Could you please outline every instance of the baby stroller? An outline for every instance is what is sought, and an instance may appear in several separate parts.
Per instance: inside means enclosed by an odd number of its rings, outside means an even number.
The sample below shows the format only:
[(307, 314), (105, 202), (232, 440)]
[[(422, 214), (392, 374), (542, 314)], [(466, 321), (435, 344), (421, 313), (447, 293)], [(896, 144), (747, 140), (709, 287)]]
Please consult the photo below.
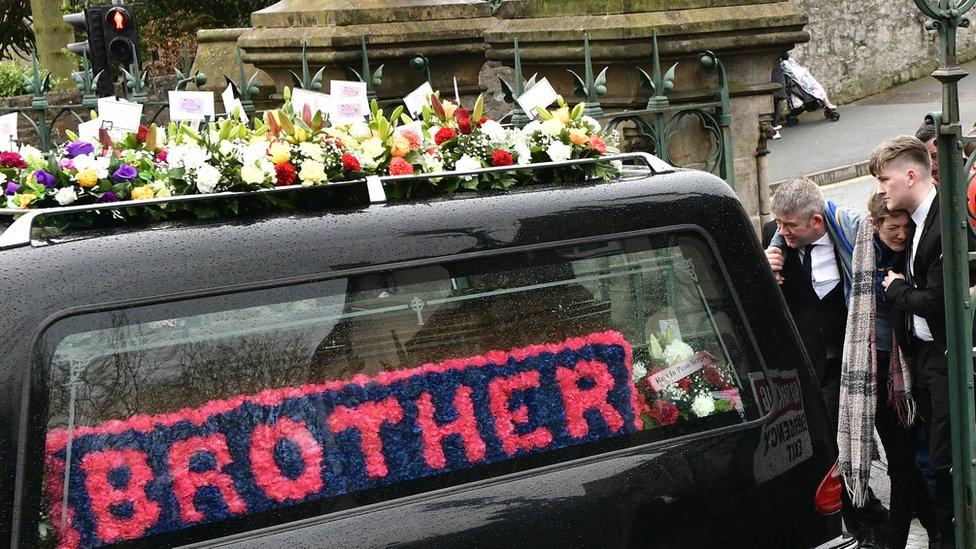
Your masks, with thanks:
[(805, 112), (813, 112), (822, 108), (826, 119), (832, 122), (838, 121), (840, 117), (835, 105), (831, 103), (824, 88), (813, 76), (808, 69), (800, 65), (788, 55), (784, 55), (779, 64), (773, 71), (773, 81), (783, 84), (783, 89), (774, 95), (777, 102), (777, 113), (784, 112), (786, 125), (793, 127), (799, 124), (798, 116)]

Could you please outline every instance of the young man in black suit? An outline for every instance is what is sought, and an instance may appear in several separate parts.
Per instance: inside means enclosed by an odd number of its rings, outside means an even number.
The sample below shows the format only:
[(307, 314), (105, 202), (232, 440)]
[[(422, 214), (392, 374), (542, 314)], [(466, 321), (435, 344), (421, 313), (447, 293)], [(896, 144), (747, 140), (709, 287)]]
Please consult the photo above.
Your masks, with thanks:
[(931, 175), (929, 151), (919, 139), (909, 136), (899, 136), (883, 144), (872, 153), (869, 169), (879, 182), (878, 194), (883, 196), (889, 210), (903, 209), (911, 213), (915, 228), (908, 245), (904, 275), (889, 271), (883, 282), (886, 300), (897, 306), (893, 322), (897, 339), (908, 357), (913, 377), (912, 391), (917, 404), (919, 416), (929, 434), (931, 465), (935, 480), (934, 508), (942, 537), (942, 547), (954, 547), (952, 480), (950, 476), (951, 454), (949, 416), (949, 389), (946, 356), (946, 331), (940, 210), (937, 190)]
[[(807, 178), (796, 178), (780, 185), (772, 199), (772, 210), (776, 220), (763, 227), (763, 241), (769, 243), (766, 255), (782, 291), (817, 377), (826, 406), (833, 438), (837, 435), (841, 373), (841, 364), (847, 318), (847, 301), (851, 280), (851, 263), (853, 244), (862, 218), (825, 201), (818, 186)], [(842, 494), (844, 502), (843, 515), (848, 529), (858, 537), (861, 547), (873, 548), (887, 517), (881, 502), (868, 490), (868, 503), (862, 508), (853, 507), (846, 490)]]

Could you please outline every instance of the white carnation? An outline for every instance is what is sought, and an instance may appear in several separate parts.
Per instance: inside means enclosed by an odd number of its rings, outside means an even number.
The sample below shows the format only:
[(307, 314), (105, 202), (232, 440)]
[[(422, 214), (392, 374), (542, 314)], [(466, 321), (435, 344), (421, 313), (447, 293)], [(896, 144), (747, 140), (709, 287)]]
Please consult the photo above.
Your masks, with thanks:
[(632, 378), (634, 382), (638, 382), (647, 376), (647, 370), (644, 364), (638, 360), (633, 363), (633, 371)]
[(435, 173), (443, 171), (444, 167), (444, 162), (440, 155), (424, 154), (422, 158), (422, 162), (424, 167), (424, 171), (428, 173)]
[(195, 145), (178, 145), (169, 149), (167, 159), (167, 163), (172, 166), (181, 167), (188, 169), (197, 169), (204, 165), (209, 158), (209, 153), (204, 149)]
[(565, 123), (554, 117), (543, 122), (541, 126), (541, 130), (543, 134), (551, 137), (555, 137), (559, 135), (565, 127)]
[(572, 149), (570, 146), (558, 141), (553, 141), (548, 148), (546, 152), (552, 161), (560, 161), (567, 160), (571, 157)]
[(230, 156), (234, 152), (235, 148), (233, 142), (226, 140), (220, 142), (218, 149), (219, 153), (223, 156)]
[(531, 163), (531, 151), (529, 147), (523, 142), (517, 142), (514, 147), (514, 149), (518, 156), (517, 163), (520, 165), (526, 165)]
[(600, 132), (601, 126), (597, 120), (587, 115), (581, 117), (582, 122), (586, 124), (590, 128), (591, 133)]
[(481, 127), (482, 132), (490, 138), (494, 142), (503, 142), (506, 137), (506, 132), (503, 126), (495, 120), (488, 120)]
[(55, 200), (62, 206), (66, 206), (76, 201), (78, 197), (76, 192), (73, 188), (67, 187), (63, 187), (56, 192), (54, 196)]
[(663, 360), (668, 365), (674, 365), (692, 356), (694, 353), (693, 349), (687, 344), (680, 340), (675, 340), (668, 344), (663, 351)]
[(323, 154), (323, 150), (321, 146), (317, 144), (309, 142), (302, 142), (298, 144), (298, 151), (304, 157), (315, 161), (322, 162), (324, 157)]
[(216, 189), (221, 177), (220, 171), (216, 168), (208, 164), (204, 164), (196, 169), (196, 177), (195, 182), (198, 191), (202, 193), (213, 193)]
[(705, 395), (698, 395), (693, 401), (691, 407), (693, 413), (698, 417), (705, 417), (711, 414), (715, 411), (715, 401), (711, 396)]
[(241, 167), (241, 177), (244, 182), (251, 185), (257, 185), (261, 184), (265, 181), (266, 173), (263, 169), (256, 164), (258, 163), (253, 163), (251, 164), (246, 164)]
[(360, 141), (364, 140), (372, 135), (372, 133), (368, 125), (363, 122), (355, 122), (348, 128), (348, 132), (351, 136)]
[(522, 131), (524, 136), (530, 136), (537, 131), (541, 130), (542, 123), (538, 120), (533, 120), (523, 127)]
[[(458, 171), (467, 171), (479, 169), (483, 167), (481, 161), (467, 154), (463, 154), (455, 163), (455, 169)], [(465, 179), (469, 179), (473, 176), (465, 176)]]
[(25, 144), (20, 147), (20, 154), (27, 163), (33, 165), (38, 165), (46, 163), (43, 153), (36, 148), (30, 145)]

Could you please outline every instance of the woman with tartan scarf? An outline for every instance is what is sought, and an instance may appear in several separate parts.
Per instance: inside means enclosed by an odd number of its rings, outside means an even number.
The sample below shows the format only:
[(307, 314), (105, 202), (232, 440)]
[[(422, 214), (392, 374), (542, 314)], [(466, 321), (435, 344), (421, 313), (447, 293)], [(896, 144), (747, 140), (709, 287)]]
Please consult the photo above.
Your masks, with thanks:
[(911, 217), (905, 210), (888, 211), (881, 196), (873, 194), (869, 201), (870, 223), (862, 223), (856, 237), (852, 262), (852, 285), (842, 363), (838, 438), (839, 464), (854, 505), (864, 505), (875, 450), (873, 433), (876, 427), (886, 454), (891, 487), (889, 518), (883, 547), (901, 549), (905, 547), (913, 515), (917, 516), (930, 535), (930, 542), (937, 542), (928, 486), (915, 459), (917, 434), (914, 422), (915, 408), (911, 393), (911, 375), (906, 361), (895, 341), (891, 324), (892, 306), (886, 302), (881, 282), (888, 270), (904, 264), (903, 254), (911, 231)]

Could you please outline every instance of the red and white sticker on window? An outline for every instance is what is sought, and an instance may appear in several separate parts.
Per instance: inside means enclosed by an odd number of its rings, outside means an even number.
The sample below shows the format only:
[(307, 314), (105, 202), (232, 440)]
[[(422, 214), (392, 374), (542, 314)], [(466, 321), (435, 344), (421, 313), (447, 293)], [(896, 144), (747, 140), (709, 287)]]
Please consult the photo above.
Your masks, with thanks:
[(757, 482), (764, 482), (782, 474), (814, 455), (803, 406), (801, 386), (796, 371), (783, 371), (773, 370), (771, 385), (762, 372), (754, 372), (749, 374), (750, 383), (763, 414), (772, 413), (762, 430), (759, 446), (754, 455), (754, 475)]

